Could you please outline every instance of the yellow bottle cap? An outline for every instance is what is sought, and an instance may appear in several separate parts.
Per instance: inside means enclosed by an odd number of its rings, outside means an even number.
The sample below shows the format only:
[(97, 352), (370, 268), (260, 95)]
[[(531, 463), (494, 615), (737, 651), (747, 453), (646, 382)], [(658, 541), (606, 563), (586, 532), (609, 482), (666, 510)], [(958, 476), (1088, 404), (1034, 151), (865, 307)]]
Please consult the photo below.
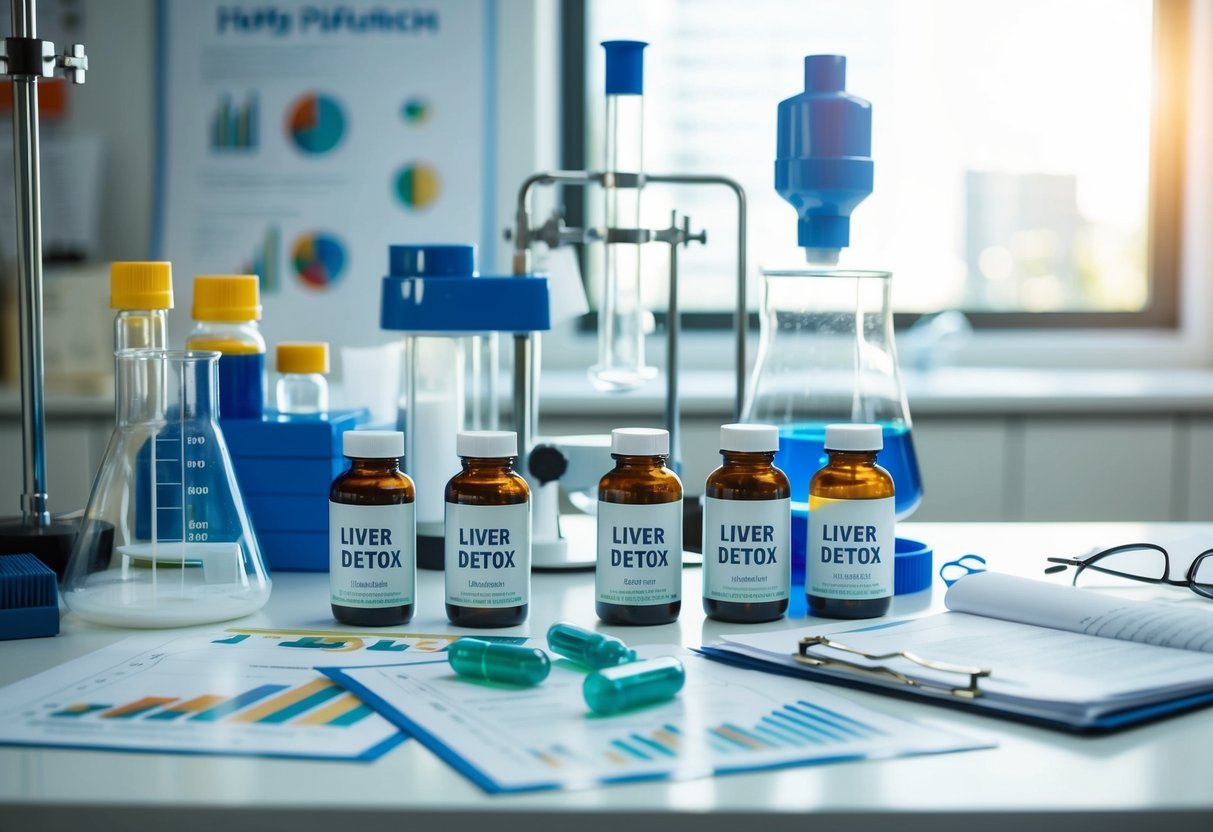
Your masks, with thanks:
[(233, 322), (259, 320), (262, 312), (259, 295), (259, 278), (255, 275), (207, 275), (195, 277), (194, 284), (192, 316), (195, 321), (207, 321)]
[(114, 309), (173, 309), (173, 300), (171, 266), (170, 262), (112, 262), (110, 273), (110, 306)]
[(328, 342), (282, 342), (276, 346), (276, 368), (279, 373), (328, 373), (330, 368)]

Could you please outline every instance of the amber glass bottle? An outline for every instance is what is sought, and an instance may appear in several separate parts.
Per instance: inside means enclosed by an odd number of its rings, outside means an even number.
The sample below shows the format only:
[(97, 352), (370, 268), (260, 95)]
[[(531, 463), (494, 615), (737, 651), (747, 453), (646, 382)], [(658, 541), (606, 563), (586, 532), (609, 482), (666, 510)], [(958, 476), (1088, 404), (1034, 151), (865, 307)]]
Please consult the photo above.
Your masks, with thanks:
[(722, 425), (719, 442), (724, 464), (709, 475), (705, 486), (703, 546), (703, 609), (710, 618), (727, 622), (752, 623), (776, 620), (786, 613), (789, 603), (790, 577), (790, 484), (785, 474), (772, 463), (778, 447), (778, 430), (775, 426), (751, 424)]
[(682, 521), (682, 485), (676, 474), (664, 466), (669, 452), (669, 434), (664, 429), (626, 428), (612, 431), (612, 454), (617, 466), (600, 479), (598, 490), (598, 540), (595, 579), (597, 616), (607, 624), (654, 625), (676, 621), (681, 608)]
[(351, 459), (351, 468), (336, 478), (330, 489), (330, 591), (333, 616), (341, 623), (362, 626), (390, 626), (408, 622), (413, 616), (415, 604), (415, 491), (413, 483), (399, 468), (404, 451), (404, 435), (396, 431), (347, 431), (343, 436), (343, 454)]
[(895, 523), (894, 481), (888, 472), (876, 464), (877, 453), (882, 447), (882, 433), (879, 425), (845, 424), (827, 426), (825, 444), (829, 462), (812, 477), (809, 489), (809, 530), (806, 563), (806, 594), (810, 613), (824, 617), (853, 619), (883, 616), (889, 609), (894, 590)]
[(526, 620), (529, 608), (531, 551), (530, 534), (530, 493), (526, 481), (512, 469), (517, 455), (516, 433), (504, 431), (470, 431), (457, 434), (456, 447), (463, 469), (448, 482), (445, 492), (445, 564), (446, 610), (449, 621), (456, 626), (482, 628), (513, 626)]

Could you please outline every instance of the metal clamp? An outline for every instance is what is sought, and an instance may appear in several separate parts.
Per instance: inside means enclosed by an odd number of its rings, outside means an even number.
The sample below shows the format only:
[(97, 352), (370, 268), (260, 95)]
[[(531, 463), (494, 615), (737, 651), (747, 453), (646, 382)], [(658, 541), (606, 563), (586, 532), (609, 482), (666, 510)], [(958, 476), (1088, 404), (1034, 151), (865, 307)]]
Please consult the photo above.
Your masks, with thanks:
[(56, 64), (58, 68), (65, 70), (64, 77), (73, 84), (80, 85), (84, 84), (88, 65), (88, 59), (83, 44), (73, 44), (56, 58)]
[(73, 44), (61, 55), (57, 55), (55, 43), (37, 38), (9, 37), (0, 41), (0, 74), (11, 77), (48, 78), (54, 77), (56, 68), (65, 69), (65, 78), (74, 84), (84, 84), (89, 62), (83, 44)]

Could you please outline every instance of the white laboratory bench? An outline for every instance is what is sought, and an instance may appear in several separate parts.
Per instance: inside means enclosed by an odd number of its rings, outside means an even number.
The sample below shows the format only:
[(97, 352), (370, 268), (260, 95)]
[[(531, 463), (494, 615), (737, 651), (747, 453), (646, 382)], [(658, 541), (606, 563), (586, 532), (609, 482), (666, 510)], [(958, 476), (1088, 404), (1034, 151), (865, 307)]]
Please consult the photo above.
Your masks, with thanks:
[[(1105, 736), (1078, 736), (873, 694), (843, 691), (866, 705), (994, 738), (995, 749), (929, 757), (825, 765), (671, 783), (649, 782), (570, 792), (488, 796), (417, 742), (409, 740), (370, 764), (0, 747), (0, 829), (84, 832), (161, 828), (176, 832), (258, 830), (438, 829), (617, 830), (621, 828), (675, 830), (868, 830), (996, 832), (1003, 830), (1213, 830), (1213, 707)], [(999, 570), (1039, 577), (1045, 554), (1084, 552), (1092, 546), (1147, 540), (1169, 545), (1178, 558), (1213, 544), (1213, 524), (1147, 523), (1043, 524), (918, 524), (899, 526), (899, 533), (934, 545), (936, 565), (965, 553), (981, 553)], [(0, 684), (21, 679), (129, 635), (128, 631), (92, 627), (67, 615), (58, 638), (0, 643)], [(337, 629), (328, 613), (325, 574), (276, 574), (271, 601), (259, 614), (239, 621), (240, 626)], [(553, 620), (594, 623), (592, 574), (536, 574), (530, 623), (500, 633), (541, 635)], [(699, 606), (699, 569), (686, 569), (683, 613), (678, 623), (659, 627), (609, 629), (632, 643), (678, 642), (693, 647), (739, 626), (705, 621)], [(421, 572), (418, 615), (407, 628), (411, 632), (452, 632), (442, 613), (441, 573)], [(931, 591), (896, 598), (893, 614), (914, 615), (942, 608), (943, 586), (937, 578)], [(1143, 587), (1142, 593), (1192, 604), (1213, 605), (1184, 589)], [(804, 618), (755, 626), (790, 629), (805, 627)]]
[[(1213, 502), (1204, 497), (1213, 489), (1213, 371), (1192, 369), (1106, 370), (941, 367), (928, 371), (902, 371), (914, 426), (913, 436), (927, 493), (915, 517), (922, 521), (1104, 521), (1129, 517), (1161, 521), (1213, 521)], [(112, 398), (54, 393), (47, 396), (47, 466), (51, 506), (57, 513), (82, 509), (112, 429)], [(563, 370), (540, 375), (540, 432), (555, 435), (602, 433), (623, 425), (663, 425), (664, 381), (658, 378), (634, 393), (606, 396), (593, 391), (583, 371)], [(684, 479), (688, 494), (701, 494), (704, 478), (718, 463), (718, 426), (732, 419), (733, 377), (729, 370), (687, 370), (681, 375)], [(0, 517), (18, 511), (21, 483), (21, 427), (19, 401), (14, 391), (0, 389)]]

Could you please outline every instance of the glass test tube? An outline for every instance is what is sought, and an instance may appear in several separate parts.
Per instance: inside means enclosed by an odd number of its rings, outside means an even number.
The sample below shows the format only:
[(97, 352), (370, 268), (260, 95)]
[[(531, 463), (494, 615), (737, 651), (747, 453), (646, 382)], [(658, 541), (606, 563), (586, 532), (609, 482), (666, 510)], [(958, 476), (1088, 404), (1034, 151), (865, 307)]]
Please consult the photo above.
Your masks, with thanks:
[[(641, 175), (643, 171), (643, 50), (647, 44), (636, 41), (609, 41), (602, 44), (606, 51), (606, 147), (604, 191), (606, 229), (639, 229), (640, 187), (618, 187), (617, 174)], [(598, 359), (588, 374), (597, 390), (622, 391), (634, 389), (656, 374), (655, 368), (645, 366), (644, 354), (644, 311), (641, 300), (640, 267), (640, 245), (628, 242), (607, 242), (604, 246), (604, 264), (602, 302), (599, 310)]]

